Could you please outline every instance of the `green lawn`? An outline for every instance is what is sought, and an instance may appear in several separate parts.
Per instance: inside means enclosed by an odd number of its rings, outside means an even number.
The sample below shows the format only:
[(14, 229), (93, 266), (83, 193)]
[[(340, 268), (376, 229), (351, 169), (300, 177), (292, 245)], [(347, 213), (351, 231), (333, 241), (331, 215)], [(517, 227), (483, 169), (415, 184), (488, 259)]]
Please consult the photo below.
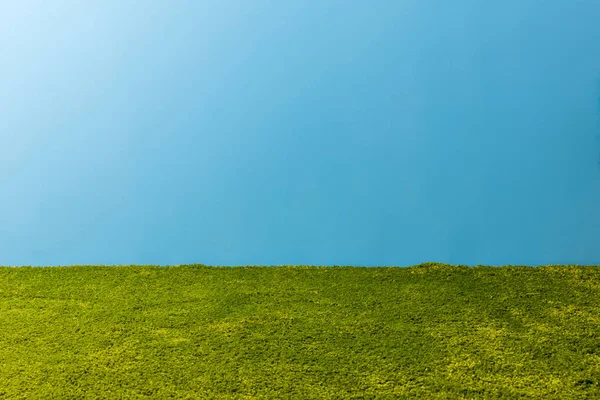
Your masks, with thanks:
[(168, 267), (134, 266), (0, 267), (0, 399), (169, 399), (446, 399), (475, 398), (600, 399), (600, 266), (495, 267), (467, 267), (428, 263), (412, 267), (217, 267), (194, 265)]

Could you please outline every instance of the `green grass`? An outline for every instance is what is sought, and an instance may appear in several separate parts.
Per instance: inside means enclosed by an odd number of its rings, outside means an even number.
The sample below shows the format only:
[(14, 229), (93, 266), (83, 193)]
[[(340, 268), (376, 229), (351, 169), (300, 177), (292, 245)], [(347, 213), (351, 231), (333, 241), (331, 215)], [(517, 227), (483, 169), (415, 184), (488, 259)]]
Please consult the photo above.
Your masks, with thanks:
[(439, 399), (482, 398), (600, 399), (600, 266), (470, 267), (428, 263), (412, 267), (214, 267), (197, 265), (167, 267), (143, 266), (0, 267), (0, 399), (167, 399)]

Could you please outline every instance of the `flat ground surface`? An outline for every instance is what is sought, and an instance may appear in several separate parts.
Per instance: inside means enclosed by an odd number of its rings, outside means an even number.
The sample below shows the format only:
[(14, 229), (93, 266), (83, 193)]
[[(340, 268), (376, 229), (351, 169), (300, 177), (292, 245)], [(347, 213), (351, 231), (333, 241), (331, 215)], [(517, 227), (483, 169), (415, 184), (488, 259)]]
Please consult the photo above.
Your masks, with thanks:
[(553, 266), (545, 267), (464, 267), (425, 264), (408, 268), (312, 267), (103, 266), (0, 268), (0, 399), (176, 398), (181, 399), (384, 399), (537, 398), (583, 399), (600, 398), (600, 267)]

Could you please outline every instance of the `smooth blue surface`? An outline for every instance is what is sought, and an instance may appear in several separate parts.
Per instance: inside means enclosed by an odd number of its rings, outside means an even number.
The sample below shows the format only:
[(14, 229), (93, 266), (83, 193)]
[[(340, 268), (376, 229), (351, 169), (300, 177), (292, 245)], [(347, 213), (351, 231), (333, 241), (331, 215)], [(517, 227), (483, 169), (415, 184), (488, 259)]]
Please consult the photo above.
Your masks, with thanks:
[(595, 136), (600, 132), (597, 85), (600, 78), (600, 1), (566, 1), (341, 1), (238, 1), (22, 0), (0, 2), (0, 265), (145, 264), (170, 265), (197, 263), (212, 265), (316, 265), (407, 266), (429, 261), (471, 265), (600, 264), (600, 155)]

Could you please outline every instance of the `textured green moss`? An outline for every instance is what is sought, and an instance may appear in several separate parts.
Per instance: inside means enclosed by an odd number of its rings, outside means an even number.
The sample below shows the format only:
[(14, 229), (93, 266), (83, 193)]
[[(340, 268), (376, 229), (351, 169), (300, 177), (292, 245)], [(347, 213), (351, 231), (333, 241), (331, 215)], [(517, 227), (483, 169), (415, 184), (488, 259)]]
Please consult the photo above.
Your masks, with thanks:
[(427, 263), (412, 267), (220, 267), (197, 265), (165, 267), (143, 266), (0, 267), (0, 399), (151, 398), (206, 399), (255, 399), (296, 398), (300, 399), (505, 398), (583, 399), (600, 398), (600, 267), (583, 266), (509, 267), (472, 267)]

